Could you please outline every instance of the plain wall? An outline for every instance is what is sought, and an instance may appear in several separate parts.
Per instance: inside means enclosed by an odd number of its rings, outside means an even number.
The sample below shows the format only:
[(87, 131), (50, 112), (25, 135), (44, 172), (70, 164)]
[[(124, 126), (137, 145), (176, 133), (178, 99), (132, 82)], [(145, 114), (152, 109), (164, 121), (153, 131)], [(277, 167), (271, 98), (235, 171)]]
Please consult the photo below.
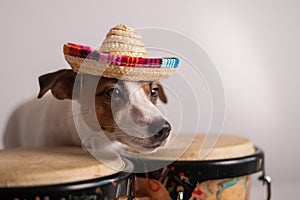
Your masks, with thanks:
[[(299, 111), (300, 61), (299, 57), (300, 47), (300, 2), (279, 0), (273, 1), (176, 1), (80, 1), (76, 0), (60, 1), (56, 0), (46, 1), (18, 1), (0, 1), (0, 45), (1, 69), (0, 78), (1, 98), (0, 111), (0, 130), (3, 130), (10, 114), (18, 105), (28, 99), (36, 96), (38, 92), (38, 86), (37, 77), (42, 74), (62, 68), (68, 68), (62, 53), (62, 44), (66, 42), (73, 42), (89, 45), (93, 47), (101, 42), (110, 28), (115, 25), (121, 23), (127, 24), (133, 27), (161, 27), (176, 30), (192, 38), (204, 48), (215, 64), (222, 78), (226, 95), (226, 118), (223, 133), (229, 133), (247, 137), (257, 145), (264, 149), (266, 156), (267, 171), (273, 178), (275, 187), (274, 191), (274, 199), (284, 199), (286, 193), (297, 193), (291, 188), (299, 188), (300, 176), (298, 172), (300, 168), (299, 143)], [(260, 185), (254, 185), (258, 190), (262, 192)]]

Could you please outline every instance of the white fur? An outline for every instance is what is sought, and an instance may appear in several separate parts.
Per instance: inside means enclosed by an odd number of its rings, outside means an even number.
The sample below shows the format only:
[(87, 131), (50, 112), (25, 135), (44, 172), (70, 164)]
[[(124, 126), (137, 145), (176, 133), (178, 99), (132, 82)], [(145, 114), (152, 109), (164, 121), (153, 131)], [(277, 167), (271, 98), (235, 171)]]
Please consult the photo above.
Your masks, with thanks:
[[(138, 86), (135, 82), (126, 82), (125, 85), (126, 88), (129, 92), (128, 96), (129, 100), (129, 104), (121, 110), (114, 112), (117, 125), (125, 132), (132, 136), (142, 138), (147, 138), (153, 136), (147, 129), (147, 125), (156, 120), (160, 120), (162, 119), (166, 120), (165, 118), (159, 110), (153, 103), (149, 101), (145, 95), (145, 93), (142, 88)], [(131, 114), (131, 109), (135, 109), (139, 111), (140, 115)], [(130, 126), (131, 132), (126, 131)]]
[[(4, 136), (4, 144), (6, 148), (19, 147), (40, 147), (44, 146), (81, 145), (80, 139), (75, 128), (72, 110), (72, 100), (57, 100), (51, 95), (46, 95), (40, 99), (34, 99), (20, 106), (12, 115), (9, 120)], [(126, 82), (124, 84), (128, 94), (129, 102), (126, 107), (116, 111), (112, 108), (117, 124), (124, 133), (117, 132), (107, 134), (114, 134), (114, 137), (108, 137), (128, 146), (141, 151), (148, 151), (144, 146), (150, 144), (148, 138), (152, 136), (147, 127), (154, 120), (165, 119), (161, 112), (147, 98), (142, 88), (135, 82)], [(136, 116), (129, 113), (133, 107), (139, 111), (140, 115)], [(158, 141), (157, 143), (164, 145), (166, 141)]]
[(42, 98), (29, 101), (18, 108), (11, 116), (7, 125), (7, 127), (4, 133), (4, 144), (6, 148), (17, 147), (35, 147), (48, 146), (71, 145), (81, 145), (80, 140), (75, 129), (72, 114), (72, 104), (71, 100), (57, 100), (51, 95), (46, 95)]

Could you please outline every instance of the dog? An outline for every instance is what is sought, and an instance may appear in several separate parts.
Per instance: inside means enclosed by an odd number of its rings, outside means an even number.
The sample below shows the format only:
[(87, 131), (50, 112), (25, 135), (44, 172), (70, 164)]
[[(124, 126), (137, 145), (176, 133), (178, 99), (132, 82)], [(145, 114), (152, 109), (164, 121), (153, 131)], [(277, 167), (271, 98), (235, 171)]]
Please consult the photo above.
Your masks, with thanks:
[[(79, 146), (83, 144), (78, 134), (74, 118), (78, 113), (72, 112), (72, 101), (77, 101), (81, 106), (80, 113), (84, 116), (83, 118), (90, 128), (95, 131), (99, 131), (99, 126), (108, 139), (113, 143), (120, 143), (130, 150), (137, 152), (148, 153), (154, 152), (159, 148), (167, 143), (170, 136), (171, 126), (167, 119), (159, 110), (156, 105), (159, 98), (163, 103), (167, 103), (167, 98), (163, 88), (159, 82), (143, 81), (123, 81), (111, 78), (100, 77), (84, 74), (79, 74), (71, 70), (64, 69), (55, 72), (46, 74), (39, 77), (40, 93), (39, 91), (38, 98), (21, 105), (11, 116), (4, 134), (4, 142), (5, 148), (22, 147), (38, 147), (51, 146), (74, 145)], [(80, 100), (85, 93), (93, 93), (90, 99)], [(96, 120), (90, 120), (90, 113), (96, 114)], [(89, 82), (95, 85), (95, 91), (91, 91)], [(46, 94), (50, 90), (52, 95)]]

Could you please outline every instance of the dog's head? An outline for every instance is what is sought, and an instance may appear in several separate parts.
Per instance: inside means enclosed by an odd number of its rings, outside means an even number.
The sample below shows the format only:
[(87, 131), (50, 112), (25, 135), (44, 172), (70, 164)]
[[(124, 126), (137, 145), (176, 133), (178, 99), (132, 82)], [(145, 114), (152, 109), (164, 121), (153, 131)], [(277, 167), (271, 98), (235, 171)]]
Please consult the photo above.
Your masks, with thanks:
[[(167, 99), (162, 86), (159, 82), (139, 82), (123, 81), (115, 79), (101, 77), (100, 79), (89, 75), (79, 75), (88, 80), (96, 80), (96, 91), (93, 95), (95, 99), (94, 108), (85, 108), (85, 110), (94, 110), (99, 124), (106, 135), (112, 141), (116, 141), (128, 146), (132, 150), (140, 152), (152, 152), (167, 143), (170, 134), (171, 126), (156, 106), (158, 99), (167, 104)], [(82, 86), (82, 82), (76, 81), (77, 74), (71, 70), (61, 70), (56, 72), (47, 74), (39, 77), (40, 91), (38, 98), (41, 98), (49, 89), (57, 99), (76, 99), (79, 95), (78, 88), (88, 90), (89, 88)]]

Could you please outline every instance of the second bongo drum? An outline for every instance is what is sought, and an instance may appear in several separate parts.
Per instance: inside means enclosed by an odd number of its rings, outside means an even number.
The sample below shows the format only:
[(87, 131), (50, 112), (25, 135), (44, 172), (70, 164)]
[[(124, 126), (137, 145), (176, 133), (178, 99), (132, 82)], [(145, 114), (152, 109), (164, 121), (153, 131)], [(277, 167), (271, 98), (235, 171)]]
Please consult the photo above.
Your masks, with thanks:
[[(161, 166), (161, 162), (166, 162), (167, 167), (151, 172), (138, 174), (137, 194), (153, 196), (159, 199), (186, 200), (249, 200), (250, 186), (250, 175), (260, 171), (262, 172), (262, 179), (265, 179), (264, 168), (264, 155), (262, 151), (254, 146), (249, 140), (241, 137), (225, 135), (220, 136), (217, 142), (208, 155), (204, 158), (200, 158), (200, 148), (205, 136), (198, 134), (194, 139), (190, 147), (184, 152), (180, 158), (172, 163), (167, 162), (170, 154), (178, 150), (177, 148), (181, 144), (171, 144), (159, 151), (156, 155), (160, 155), (159, 158), (149, 155), (136, 162), (135, 165), (143, 163), (153, 169), (153, 166), (157, 165)], [(194, 137), (191, 135), (178, 135), (179, 139), (179, 143), (184, 143), (187, 137)], [(266, 181), (270, 180), (267, 176)], [(270, 194), (270, 186), (268, 191)]]
[[(43, 148), (23, 149), (23, 148), (4, 150), (0, 150), (0, 195), (1, 199), (28, 200), (32, 199), (37, 200), (51, 200), (57, 199), (62, 200), (93, 199), (102, 200), (107, 199), (109, 200), (124, 196), (129, 199), (132, 199), (134, 178), (132, 173), (122, 172), (120, 171), (126, 168), (127, 171), (133, 170), (130, 162), (123, 162), (119, 163), (120, 170), (111, 169), (102, 164), (86, 152), (80, 148), (74, 147), (60, 147), (58, 148)], [(114, 159), (110, 162), (116, 162)]]

